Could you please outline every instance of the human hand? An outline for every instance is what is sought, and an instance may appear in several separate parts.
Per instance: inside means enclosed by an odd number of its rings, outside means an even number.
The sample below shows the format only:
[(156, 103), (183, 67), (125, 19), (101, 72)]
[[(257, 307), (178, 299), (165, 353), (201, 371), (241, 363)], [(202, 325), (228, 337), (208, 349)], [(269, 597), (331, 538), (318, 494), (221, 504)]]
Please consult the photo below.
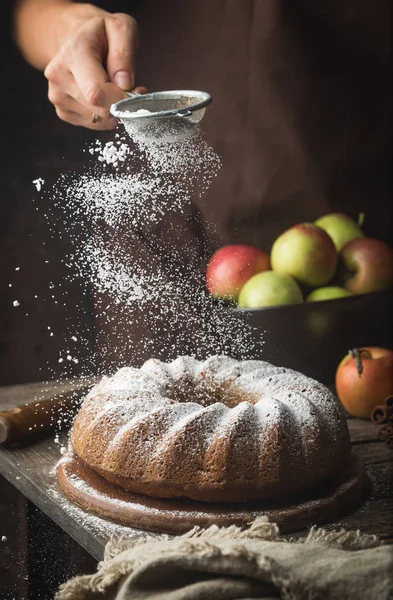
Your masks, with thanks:
[[(135, 55), (139, 42), (139, 35), (137, 23), (131, 16), (120, 13), (111, 14), (91, 5), (73, 4), (63, 11), (58, 22), (60, 46), (59, 50), (46, 67), (45, 75), (49, 82), (48, 97), (53, 104), (59, 118), (71, 124), (97, 130), (106, 130), (116, 128), (117, 120), (109, 114), (109, 109), (112, 104), (126, 97), (125, 91), (133, 90), (135, 83)], [(147, 89), (137, 86), (136, 91), (143, 93)]]

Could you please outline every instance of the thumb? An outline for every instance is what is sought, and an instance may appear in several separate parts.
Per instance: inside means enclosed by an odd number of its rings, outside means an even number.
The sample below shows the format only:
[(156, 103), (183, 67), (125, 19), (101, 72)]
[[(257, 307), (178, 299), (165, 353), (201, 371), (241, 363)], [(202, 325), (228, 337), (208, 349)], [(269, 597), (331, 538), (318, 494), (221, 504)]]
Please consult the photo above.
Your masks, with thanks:
[(135, 86), (135, 56), (139, 41), (139, 36), (138, 27), (134, 19), (128, 15), (122, 14), (116, 14), (105, 20), (106, 33), (108, 44), (107, 69), (109, 80), (125, 91), (131, 91)]

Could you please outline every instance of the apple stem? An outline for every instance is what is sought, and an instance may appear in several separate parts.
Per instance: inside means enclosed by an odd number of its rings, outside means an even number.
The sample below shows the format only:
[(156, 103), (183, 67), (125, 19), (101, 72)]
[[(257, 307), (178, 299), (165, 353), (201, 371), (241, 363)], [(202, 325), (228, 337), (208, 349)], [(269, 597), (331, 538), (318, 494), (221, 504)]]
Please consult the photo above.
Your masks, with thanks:
[(355, 360), (359, 378), (360, 378), (363, 372), (363, 370), (362, 355), (363, 355), (367, 358), (372, 358), (370, 353), (368, 350), (357, 348), (354, 349), (350, 350), (349, 349), (348, 354)]
[(365, 215), (362, 211), (358, 216), (357, 223), (359, 227), (362, 227), (364, 223)]

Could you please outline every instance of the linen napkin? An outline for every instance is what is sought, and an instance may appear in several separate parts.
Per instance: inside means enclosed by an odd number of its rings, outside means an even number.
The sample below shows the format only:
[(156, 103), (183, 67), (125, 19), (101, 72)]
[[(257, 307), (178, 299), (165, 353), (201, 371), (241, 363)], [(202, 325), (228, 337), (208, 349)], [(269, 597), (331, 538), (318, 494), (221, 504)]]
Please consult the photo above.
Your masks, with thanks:
[(104, 558), (95, 574), (77, 577), (62, 585), (55, 600), (240, 600), (281, 598), (285, 600), (393, 600), (393, 546), (383, 544), (374, 536), (343, 530), (333, 532), (313, 527), (305, 538), (289, 539), (282, 537), (276, 524), (270, 523), (266, 517), (259, 517), (244, 529), (234, 526), (223, 528), (212, 526), (207, 529), (196, 528), (178, 537), (146, 535), (138, 539), (112, 538), (107, 544)]

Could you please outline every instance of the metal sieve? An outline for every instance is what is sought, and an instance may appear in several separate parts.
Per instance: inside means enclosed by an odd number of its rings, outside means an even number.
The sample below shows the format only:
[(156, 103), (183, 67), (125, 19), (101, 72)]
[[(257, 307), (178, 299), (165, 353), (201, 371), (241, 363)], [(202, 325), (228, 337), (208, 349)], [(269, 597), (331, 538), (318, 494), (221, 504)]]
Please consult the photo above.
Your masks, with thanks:
[(172, 91), (163, 91), (145, 94), (138, 94), (134, 92), (128, 93), (129, 97), (118, 102), (112, 105), (110, 111), (112, 115), (119, 119), (125, 126), (128, 124), (138, 125), (138, 129), (144, 126), (151, 125), (154, 119), (180, 119), (185, 122), (193, 124), (199, 123), (204, 116), (207, 105), (211, 103), (212, 97), (208, 92), (189, 90), (174, 90)]

